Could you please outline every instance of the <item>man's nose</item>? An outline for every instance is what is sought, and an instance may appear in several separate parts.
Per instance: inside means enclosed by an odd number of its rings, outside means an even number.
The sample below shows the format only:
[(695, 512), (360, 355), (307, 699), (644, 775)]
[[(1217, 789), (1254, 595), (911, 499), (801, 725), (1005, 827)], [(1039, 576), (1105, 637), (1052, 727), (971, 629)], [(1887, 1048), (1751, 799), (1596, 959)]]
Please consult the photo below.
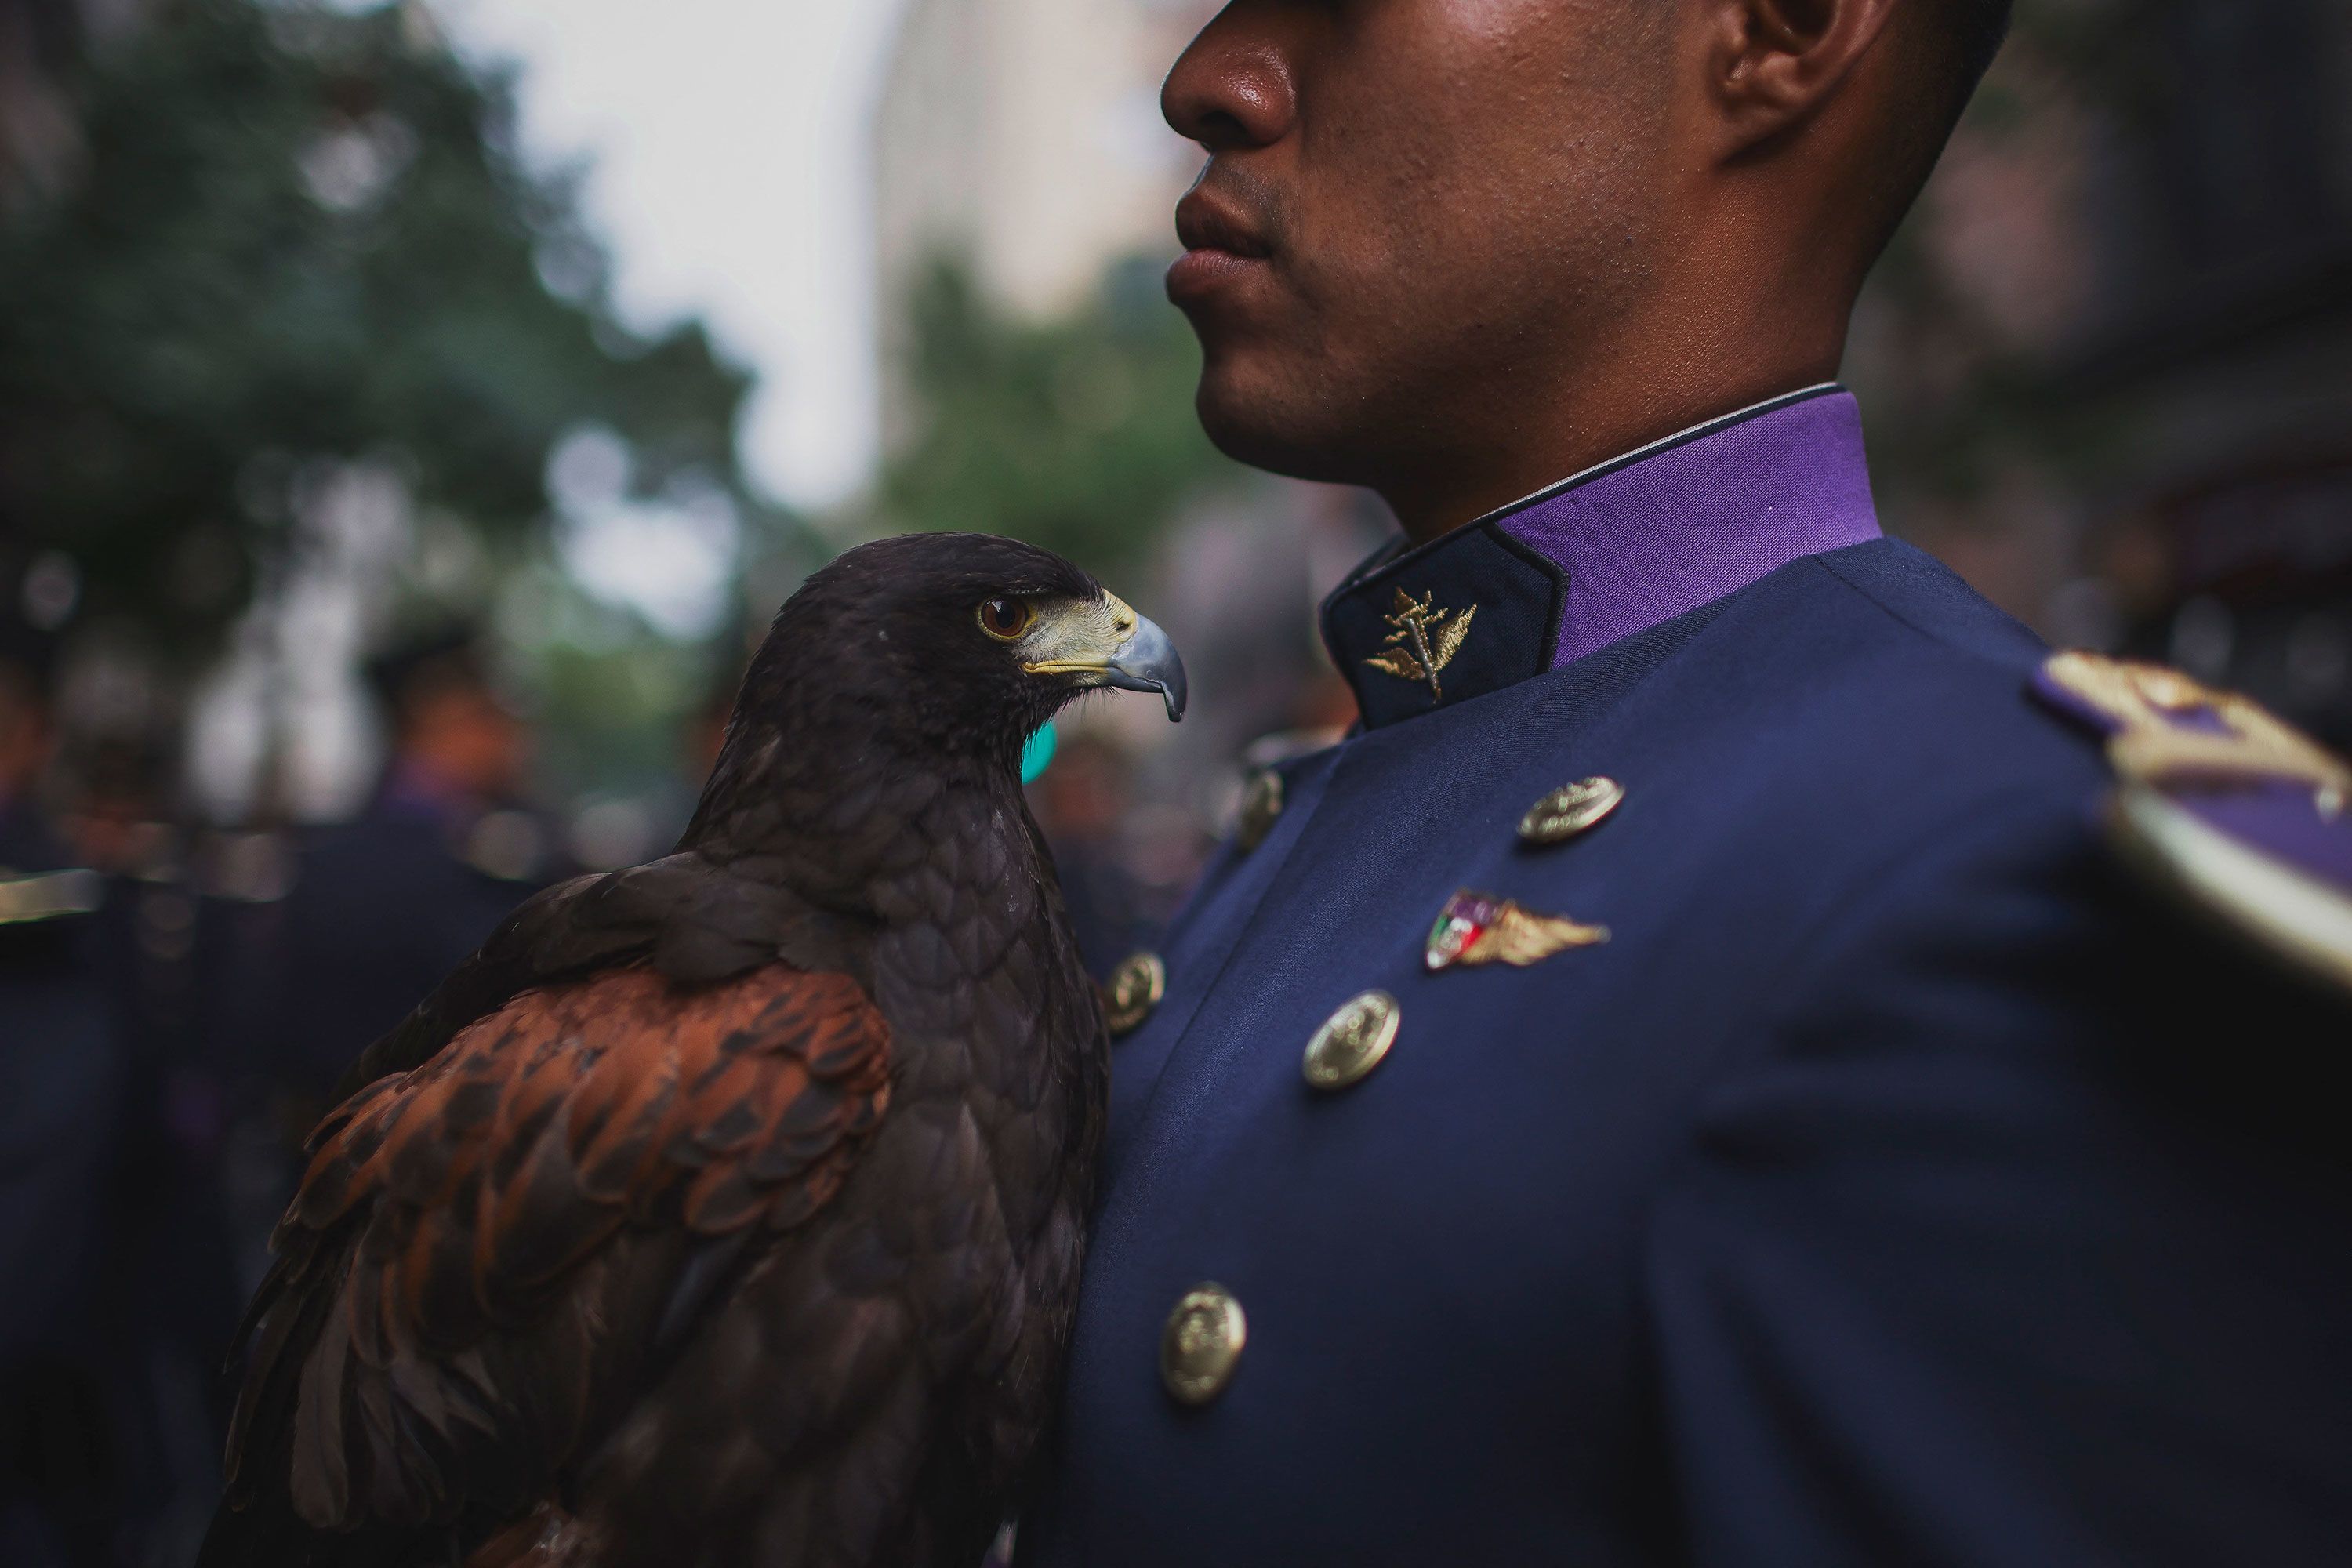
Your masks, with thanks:
[(1296, 7), (1234, 0), (1202, 29), (1176, 62), (1163, 86), (1160, 103), (1166, 121), (1181, 135), (1201, 144), (1211, 154), (1273, 143), (1289, 130), (1296, 112), (1294, 44), (1276, 24), (1277, 14)]

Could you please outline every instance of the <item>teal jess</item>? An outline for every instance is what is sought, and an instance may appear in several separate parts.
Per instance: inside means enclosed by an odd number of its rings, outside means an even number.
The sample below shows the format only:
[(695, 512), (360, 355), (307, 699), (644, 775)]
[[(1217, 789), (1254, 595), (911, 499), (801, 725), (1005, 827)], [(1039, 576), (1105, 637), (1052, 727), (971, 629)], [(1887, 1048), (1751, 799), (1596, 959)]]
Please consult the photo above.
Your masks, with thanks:
[(1024, 784), (1034, 782), (1048, 767), (1056, 751), (1057, 738), (1055, 724), (1049, 721), (1030, 735), (1024, 745), (1021, 759), (1021, 778)]

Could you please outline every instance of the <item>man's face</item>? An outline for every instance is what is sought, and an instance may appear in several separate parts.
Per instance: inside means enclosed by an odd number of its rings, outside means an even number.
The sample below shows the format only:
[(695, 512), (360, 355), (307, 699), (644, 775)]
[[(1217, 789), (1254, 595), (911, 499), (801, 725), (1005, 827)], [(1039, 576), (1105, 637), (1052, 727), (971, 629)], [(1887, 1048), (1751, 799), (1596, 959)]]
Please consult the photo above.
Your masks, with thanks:
[(1389, 489), (1435, 465), (1475, 461), (1546, 386), (1576, 375), (1588, 349), (1642, 297), (1670, 178), (1665, 83), (1674, 0), (1234, 0), (1177, 62), (1162, 95), (1169, 121), (1213, 155), (1177, 216), (1187, 253), (1169, 272), (1169, 294), (1192, 322), (1205, 353), (1197, 407), (1213, 439), (1233, 457), (1280, 472)]

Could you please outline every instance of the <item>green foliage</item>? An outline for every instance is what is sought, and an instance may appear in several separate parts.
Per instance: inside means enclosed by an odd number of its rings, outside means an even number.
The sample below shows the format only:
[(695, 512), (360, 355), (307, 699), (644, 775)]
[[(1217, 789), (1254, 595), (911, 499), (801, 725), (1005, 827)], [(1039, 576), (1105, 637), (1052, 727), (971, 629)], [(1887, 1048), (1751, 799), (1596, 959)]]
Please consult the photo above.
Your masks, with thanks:
[(84, 570), (91, 610), (135, 618), (167, 645), (195, 652), (213, 646), (281, 545), (302, 468), (320, 458), (388, 460), (405, 477), (418, 507), (494, 541), (526, 536), (545, 524), (544, 465), (552, 442), (582, 421), (609, 425), (633, 447), (642, 490), (696, 469), (740, 496), (731, 432), (747, 378), (718, 358), (698, 324), (643, 342), (614, 323), (602, 296), (602, 258), (579, 231), (563, 188), (525, 174), (511, 153), (507, 86), (467, 70), (409, 8), (353, 14), (252, 0), (170, 0), (124, 39), (96, 52), (74, 84), (84, 148), (61, 193), (0, 216), (0, 532), (69, 551)]
[(1011, 320), (984, 301), (961, 267), (943, 259), (928, 269), (912, 297), (908, 378), (919, 421), (912, 439), (885, 465), (878, 510), (894, 530), (969, 529), (1018, 537), (1065, 554), (1096, 571), (1113, 572), (1142, 556), (1188, 493), (1238, 472), (1208, 444), (1192, 411), (1200, 358), (1190, 330), (1134, 267), (1114, 269), (1099, 300), (1068, 317), (1036, 325)]
[(538, 680), (542, 724), (540, 772), (572, 796), (590, 791), (645, 793), (668, 779), (682, 779), (688, 762), (687, 724), (708, 692), (710, 673), (701, 652), (648, 639), (634, 639), (602, 648), (567, 642), (551, 645), (541, 659)]

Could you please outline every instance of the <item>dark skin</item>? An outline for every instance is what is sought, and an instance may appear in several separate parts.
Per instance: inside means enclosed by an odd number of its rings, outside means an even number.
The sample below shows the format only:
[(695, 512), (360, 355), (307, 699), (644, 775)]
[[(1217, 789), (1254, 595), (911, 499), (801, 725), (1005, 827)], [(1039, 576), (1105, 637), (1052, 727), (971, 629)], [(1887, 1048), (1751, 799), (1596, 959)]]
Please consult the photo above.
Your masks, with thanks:
[(1197, 408), (1211, 437), (1229, 455), (1273, 471), (1375, 489), (1414, 541), (1426, 541), (1608, 457), (1725, 412), (1836, 374), (1853, 298), (1916, 177), (1929, 0), (1233, 0), (1179, 58), (1162, 91), (1165, 118), (1211, 156), (1176, 217), (1186, 249), (1168, 282), (1204, 347)]

